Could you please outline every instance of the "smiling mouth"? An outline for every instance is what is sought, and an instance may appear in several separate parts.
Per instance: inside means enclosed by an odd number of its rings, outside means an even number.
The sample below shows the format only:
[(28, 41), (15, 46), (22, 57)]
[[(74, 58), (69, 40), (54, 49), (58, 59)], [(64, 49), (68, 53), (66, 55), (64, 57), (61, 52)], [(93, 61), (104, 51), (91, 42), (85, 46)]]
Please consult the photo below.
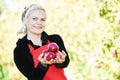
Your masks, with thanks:
[(37, 29), (42, 29), (42, 27), (34, 27)]

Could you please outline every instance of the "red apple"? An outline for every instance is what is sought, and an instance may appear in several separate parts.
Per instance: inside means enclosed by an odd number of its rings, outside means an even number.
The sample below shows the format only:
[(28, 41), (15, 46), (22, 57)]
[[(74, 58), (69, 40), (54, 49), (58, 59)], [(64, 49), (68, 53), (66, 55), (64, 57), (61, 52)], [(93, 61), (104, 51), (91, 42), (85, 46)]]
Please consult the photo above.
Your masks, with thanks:
[(55, 59), (56, 57), (55, 53), (51, 52), (47, 52), (47, 53), (48, 54), (46, 58), (49, 62), (51, 59)]
[(60, 51), (58, 51), (54, 54), (56, 54), (56, 57), (62, 58), (62, 56)]
[(53, 52), (54, 52), (54, 53), (58, 51), (59, 49), (58, 45), (54, 42), (53, 42), (49, 44), (48, 47), (48, 51)]

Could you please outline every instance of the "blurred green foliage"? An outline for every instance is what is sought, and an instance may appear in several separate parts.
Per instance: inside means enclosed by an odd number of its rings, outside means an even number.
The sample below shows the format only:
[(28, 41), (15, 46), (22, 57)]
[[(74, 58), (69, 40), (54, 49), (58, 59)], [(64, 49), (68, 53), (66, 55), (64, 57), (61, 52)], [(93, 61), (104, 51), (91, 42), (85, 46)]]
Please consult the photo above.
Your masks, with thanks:
[(3, 0), (0, 0), (0, 14), (1, 16), (2, 12), (5, 8), (5, 4)]
[[(53, 34), (53, 33), (61, 35), (65, 43), (65, 45), (68, 51), (71, 61), (69, 66), (65, 69), (66, 71), (66, 75), (68, 76), (68, 80), (120, 80), (120, 36), (119, 38), (120, 32), (120, 10), (119, 12), (120, 6), (120, 0), (28, 0), (27, 3), (23, 0), (18, 1), (16, 0), (10, 0), (12, 5), (11, 6), (7, 4), (6, 4), (5, 0), (0, 0), (0, 31), (0, 80), (26, 80), (26, 79), (18, 70), (15, 65), (13, 61), (13, 50), (16, 45), (16, 43), (17, 39), (21, 37), (23, 35), (16, 35), (17, 30), (19, 29), (22, 24), (21, 21), (21, 15), (24, 8), (30, 4), (35, 3), (40, 3), (46, 9), (48, 17), (46, 26), (46, 30), (49, 34)], [(116, 57), (115, 51), (117, 52), (117, 56)]]

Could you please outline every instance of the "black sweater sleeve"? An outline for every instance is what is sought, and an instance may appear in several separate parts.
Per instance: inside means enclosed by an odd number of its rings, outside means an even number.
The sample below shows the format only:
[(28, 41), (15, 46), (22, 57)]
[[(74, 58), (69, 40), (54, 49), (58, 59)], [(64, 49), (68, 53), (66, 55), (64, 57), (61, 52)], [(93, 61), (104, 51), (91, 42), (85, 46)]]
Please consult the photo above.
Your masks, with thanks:
[(60, 64), (55, 64), (55, 66), (59, 68), (63, 68), (67, 67), (70, 61), (68, 54), (66, 49), (62, 38), (60, 38), (62, 37), (56, 34), (52, 35), (49, 35), (49, 40), (52, 42), (54, 42), (58, 44), (59, 48), (60, 51), (64, 50), (65, 51), (67, 55), (65, 59), (65, 62), (64, 62)]
[(31, 55), (27, 46), (28, 45), (21, 45), (17, 46), (14, 50), (14, 61), (17, 67), (20, 71), (20, 72), (24, 73), (22, 74), (28, 78), (28, 80), (43, 80), (43, 78), (45, 74), (46, 73), (48, 68), (44, 67), (39, 63), (37, 67), (35, 69), (34, 64), (32, 57), (32, 55)]

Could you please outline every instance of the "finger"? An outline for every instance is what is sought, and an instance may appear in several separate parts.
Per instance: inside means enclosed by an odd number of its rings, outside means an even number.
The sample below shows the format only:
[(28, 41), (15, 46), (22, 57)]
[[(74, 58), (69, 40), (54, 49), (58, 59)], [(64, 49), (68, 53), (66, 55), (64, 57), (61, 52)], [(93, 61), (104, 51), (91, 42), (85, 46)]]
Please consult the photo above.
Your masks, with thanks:
[(53, 64), (54, 63), (54, 59), (51, 59), (49, 62), (49, 64)]
[(46, 59), (48, 55), (49, 54), (45, 54), (44, 57), (45, 61)]
[(55, 62), (53, 63), (63, 63), (65, 60), (66, 59), (56, 58), (55, 57)]
[(49, 64), (53, 64), (54, 62), (54, 60), (52, 59), (49, 61), (46, 60), (46, 63)]
[(59, 59), (57, 58), (55, 58), (54, 61), (54, 63), (57, 63)]
[(41, 63), (46, 64), (46, 54), (43, 53), (39, 55), (38, 59)]
[(62, 50), (62, 54), (65, 56), (66, 56), (66, 52)]
[(38, 60), (42, 60), (40, 59), (43, 58), (44, 54), (43, 53), (38, 56)]
[(60, 60), (57, 60), (56, 63), (62, 63), (64, 61)]

